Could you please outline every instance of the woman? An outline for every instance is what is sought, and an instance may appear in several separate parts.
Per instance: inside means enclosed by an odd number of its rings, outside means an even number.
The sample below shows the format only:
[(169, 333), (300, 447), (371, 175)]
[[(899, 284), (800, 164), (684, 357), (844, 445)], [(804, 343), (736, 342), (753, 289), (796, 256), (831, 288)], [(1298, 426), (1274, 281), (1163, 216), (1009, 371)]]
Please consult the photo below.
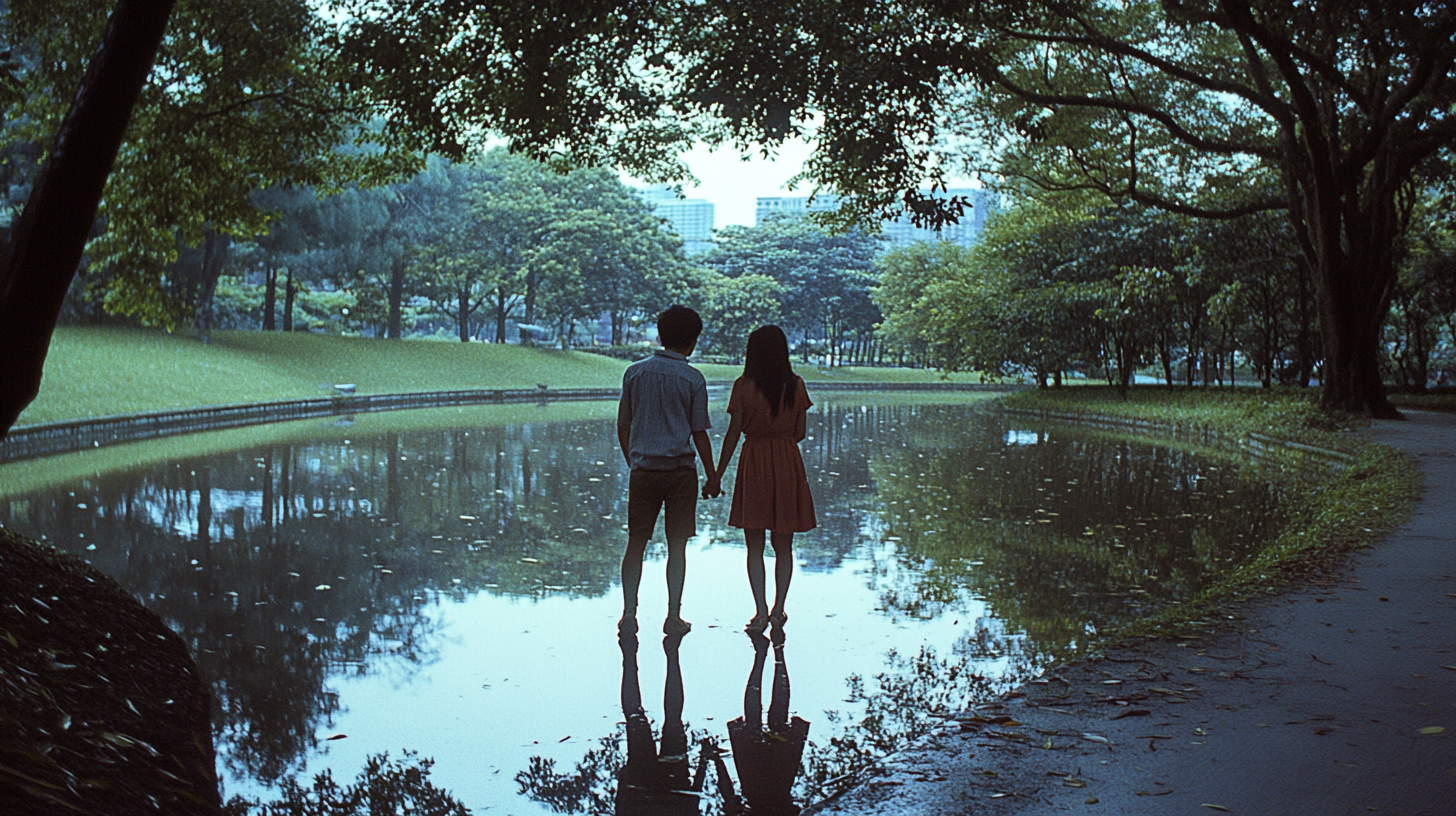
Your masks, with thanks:
[[(806, 411), (812, 405), (803, 382), (791, 369), (787, 337), (779, 327), (767, 324), (751, 333), (746, 347), (744, 375), (735, 381), (727, 409), (731, 417), (716, 473), (721, 480), (737, 447), (740, 435), (745, 438), (734, 485), (729, 524), (743, 530), (748, 549), (747, 568), (757, 612), (745, 628), (752, 633), (760, 633), (771, 624), (782, 629), (787, 619), (785, 604), (793, 569), (792, 536), (816, 527), (813, 502), (797, 443), (805, 437)], [(766, 531), (770, 534), (776, 562), (775, 574), (776, 596), (772, 611), (766, 604), (764, 552)]]

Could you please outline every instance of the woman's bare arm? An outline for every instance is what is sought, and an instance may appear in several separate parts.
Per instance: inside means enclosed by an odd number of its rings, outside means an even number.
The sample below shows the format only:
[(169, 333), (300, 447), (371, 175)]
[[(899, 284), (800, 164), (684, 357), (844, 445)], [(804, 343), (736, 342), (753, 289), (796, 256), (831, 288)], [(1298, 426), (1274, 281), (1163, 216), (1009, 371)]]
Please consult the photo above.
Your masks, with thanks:
[(741, 417), (737, 414), (732, 414), (729, 425), (722, 444), (717, 472), (719, 479), (723, 476), (734, 454), (741, 435)]

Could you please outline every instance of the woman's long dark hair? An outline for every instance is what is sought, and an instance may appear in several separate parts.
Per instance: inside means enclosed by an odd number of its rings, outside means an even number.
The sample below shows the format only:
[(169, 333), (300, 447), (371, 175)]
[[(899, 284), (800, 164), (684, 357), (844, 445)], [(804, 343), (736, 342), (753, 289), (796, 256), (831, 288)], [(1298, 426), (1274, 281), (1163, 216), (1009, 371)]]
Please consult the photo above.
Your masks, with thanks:
[(791, 366), (787, 339), (785, 334), (778, 326), (770, 324), (754, 330), (748, 338), (745, 356), (744, 375), (750, 379), (767, 399), (773, 416), (777, 416), (782, 407), (792, 407), (797, 395), (794, 386), (796, 378)]

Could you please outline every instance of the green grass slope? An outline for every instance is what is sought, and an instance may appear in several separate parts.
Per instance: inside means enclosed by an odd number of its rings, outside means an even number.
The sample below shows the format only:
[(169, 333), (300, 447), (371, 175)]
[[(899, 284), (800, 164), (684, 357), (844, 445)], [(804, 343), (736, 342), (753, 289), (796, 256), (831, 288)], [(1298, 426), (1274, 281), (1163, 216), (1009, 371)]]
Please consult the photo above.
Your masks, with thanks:
[(154, 330), (63, 327), (58, 329), (49, 352), (40, 396), (20, 417), (20, 424), (206, 405), (317, 397), (329, 394), (334, 383), (354, 383), (362, 394), (486, 388), (531, 388), (541, 382), (557, 387), (617, 387), (626, 363), (597, 355), (513, 346), (415, 341), (394, 342), (365, 338), (254, 332), (217, 332), (211, 344)]

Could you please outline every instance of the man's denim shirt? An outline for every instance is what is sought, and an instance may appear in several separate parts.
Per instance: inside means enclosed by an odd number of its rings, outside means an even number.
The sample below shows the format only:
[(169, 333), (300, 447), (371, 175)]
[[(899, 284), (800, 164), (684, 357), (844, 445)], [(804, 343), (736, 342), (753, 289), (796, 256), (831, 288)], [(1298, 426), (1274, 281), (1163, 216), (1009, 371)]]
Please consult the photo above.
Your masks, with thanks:
[(694, 466), (695, 452), (691, 439), (692, 432), (710, 429), (707, 401), (706, 381), (702, 373), (688, 363), (682, 354), (664, 349), (628, 367), (624, 374), (617, 420), (618, 428), (630, 427), (628, 450), (631, 469), (662, 471)]

